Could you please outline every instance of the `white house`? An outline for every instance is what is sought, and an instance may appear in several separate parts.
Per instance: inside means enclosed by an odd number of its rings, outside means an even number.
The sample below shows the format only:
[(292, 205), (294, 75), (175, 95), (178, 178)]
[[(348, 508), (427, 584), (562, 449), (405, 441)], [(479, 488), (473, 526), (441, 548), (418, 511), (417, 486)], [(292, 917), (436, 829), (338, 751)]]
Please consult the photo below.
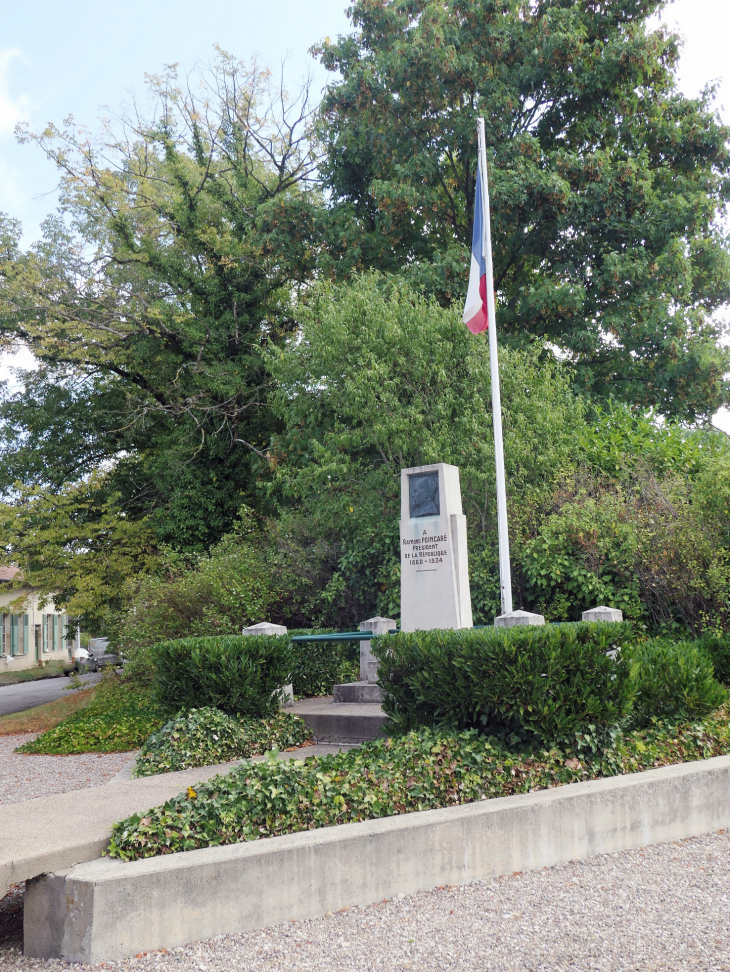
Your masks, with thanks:
[(13, 582), (19, 571), (14, 567), (0, 567), (0, 672), (31, 668), (49, 661), (61, 661), (70, 657), (73, 648), (75, 633), (68, 628), (68, 616), (61, 610), (57, 610), (52, 600), (40, 606), (42, 598), (29, 584), (14, 588)]

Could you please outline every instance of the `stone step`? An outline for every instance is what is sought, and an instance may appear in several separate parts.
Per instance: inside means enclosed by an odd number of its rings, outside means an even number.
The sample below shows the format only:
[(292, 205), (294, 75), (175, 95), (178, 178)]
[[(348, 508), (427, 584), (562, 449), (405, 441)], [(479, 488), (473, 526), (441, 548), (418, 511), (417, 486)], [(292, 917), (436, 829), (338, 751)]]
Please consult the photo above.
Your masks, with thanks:
[(370, 682), (362, 681), (346, 683), (334, 686), (333, 693), (333, 701), (335, 704), (340, 703), (375, 703), (380, 704), (383, 699), (383, 692), (379, 685)]
[(300, 700), (287, 710), (296, 714), (306, 722), (318, 743), (355, 744), (374, 739), (387, 734), (382, 730), (387, 718), (379, 703), (335, 702), (331, 697)]

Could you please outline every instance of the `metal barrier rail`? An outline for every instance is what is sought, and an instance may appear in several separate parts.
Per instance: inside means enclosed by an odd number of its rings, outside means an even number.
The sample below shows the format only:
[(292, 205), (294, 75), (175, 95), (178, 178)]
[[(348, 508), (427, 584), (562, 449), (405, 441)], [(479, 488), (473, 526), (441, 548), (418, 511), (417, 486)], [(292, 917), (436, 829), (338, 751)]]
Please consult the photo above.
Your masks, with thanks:
[[(328, 634), (308, 635), (297, 635), (290, 638), (293, 643), (325, 642), (356, 641), (369, 640), (376, 636), (370, 631), (365, 630), (354, 632), (337, 632)], [(388, 630), (388, 634), (395, 634), (399, 633), (399, 629)]]

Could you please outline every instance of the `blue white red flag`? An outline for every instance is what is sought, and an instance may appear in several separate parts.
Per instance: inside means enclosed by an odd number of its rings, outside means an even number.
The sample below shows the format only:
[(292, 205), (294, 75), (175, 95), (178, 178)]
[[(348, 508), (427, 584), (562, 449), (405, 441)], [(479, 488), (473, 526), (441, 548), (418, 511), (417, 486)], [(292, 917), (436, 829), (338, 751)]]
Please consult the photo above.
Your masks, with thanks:
[(484, 244), (484, 221), (481, 167), (478, 165), (474, 210), (474, 221), (472, 243), (470, 272), (468, 289), (463, 316), (463, 321), (472, 333), (477, 334), (487, 329), (488, 325), (486, 286), (486, 264), (483, 250)]

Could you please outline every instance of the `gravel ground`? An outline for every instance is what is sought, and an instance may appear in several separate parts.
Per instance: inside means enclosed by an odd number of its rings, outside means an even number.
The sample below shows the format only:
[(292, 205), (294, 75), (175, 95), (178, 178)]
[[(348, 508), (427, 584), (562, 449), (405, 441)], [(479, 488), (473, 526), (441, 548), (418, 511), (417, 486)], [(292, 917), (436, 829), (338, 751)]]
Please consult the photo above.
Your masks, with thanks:
[(135, 757), (137, 753), (89, 754), (65, 756), (54, 756), (15, 754), (13, 750), (18, 746), (37, 737), (33, 734), (0, 737), (0, 805), (17, 803), (36, 798), (102, 784), (107, 782)]
[[(443, 888), (344, 911), (315, 920), (294, 922), (261, 931), (223, 937), (95, 968), (141, 972), (249, 972), (296, 970), (311, 972), (363, 972), (413, 969), (419, 972), (439, 972), (450, 969), (509, 972), (516, 970), (643, 972), (699, 970), (717, 972), (730, 969), (730, 835), (723, 833), (611, 855), (458, 887)], [(66, 969), (83, 972), (91, 967), (23, 958), (20, 952), (17, 890), (0, 905), (0, 929), (3, 908), (16, 909), (8, 918), (6, 939), (0, 945), (0, 968), (54, 972)]]

